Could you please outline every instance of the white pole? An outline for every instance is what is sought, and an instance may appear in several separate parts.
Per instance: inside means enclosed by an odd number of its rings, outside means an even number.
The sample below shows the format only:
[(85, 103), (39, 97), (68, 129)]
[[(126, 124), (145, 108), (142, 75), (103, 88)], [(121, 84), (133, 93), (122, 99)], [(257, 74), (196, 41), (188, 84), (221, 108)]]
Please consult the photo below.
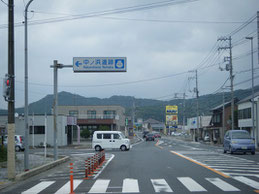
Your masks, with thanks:
[(32, 119), (32, 146), (34, 149), (34, 114), (33, 112)]
[(47, 116), (45, 112), (45, 130), (44, 134), (45, 132), (44, 145), (44, 154), (46, 160), (47, 152), (46, 150), (47, 146)]

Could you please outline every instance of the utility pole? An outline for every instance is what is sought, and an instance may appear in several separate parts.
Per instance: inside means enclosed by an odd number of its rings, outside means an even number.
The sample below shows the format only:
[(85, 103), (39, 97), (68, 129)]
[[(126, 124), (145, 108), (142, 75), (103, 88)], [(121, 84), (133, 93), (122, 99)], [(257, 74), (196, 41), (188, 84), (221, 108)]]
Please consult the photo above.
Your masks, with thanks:
[(198, 77), (197, 68), (195, 71), (196, 82), (196, 86), (195, 90), (196, 94), (196, 103), (197, 111), (196, 109), (197, 113), (197, 136), (198, 136), (197, 140), (198, 142), (200, 137), (200, 133), (199, 126), (200, 128), (199, 113), (199, 97), (198, 82)]
[(25, 129), (25, 142), (24, 161), (24, 167), (25, 171), (28, 171), (29, 169), (29, 129), (28, 108), (28, 36), (27, 25), (28, 27), (27, 21), (28, 17), (27, 16), (28, 8), (31, 3), (34, 0), (30, 0), (27, 4), (25, 8), (25, 13), (24, 18), (25, 16), (24, 27), (25, 27), (24, 30), (25, 30), (24, 34), (24, 38), (25, 44), (24, 43), (25, 57), (24, 55), (25, 63), (25, 72), (24, 70), (25, 76), (25, 80), (24, 84), (25, 92), (25, 97), (24, 99), (25, 103), (24, 107)]
[(253, 37), (246, 37), (246, 39), (250, 40), (251, 44), (251, 61), (252, 77), (252, 97), (251, 101), (252, 105), (252, 110), (251, 108), (252, 114), (251, 114), (252, 116), (252, 128), (253, 138), (255, 138), (255, 132), (254, 117), (254, 103), (255, 105), (254, 98), (254, 70), (253, 55)]
[(223, 130), (221, 131), (224, 132), (220, 135), (222, 136), (221, 140), (224, 136), (225, 132), (225, 92), (223, 87), (223, 100), (222, 104), (223, 102), (222, 111), (222, 126)]
[(133, 104), (132, 117), (133, 133), (134, 133), (134, 129), (135, 117), (135, 97), (133, 100)]
[(230, 72), (230, 79), (231, 95), (231, 129), (234, 130), (234, 93), (233, 82), (234, 78), (233, 73), (232, 54), (232, 45), (231, 40), (232, 40), (231, 36), (227, 37), (222, 37), (217, 40), (220, 41), (228, 41), (229, 45), (224, 47), (219, 47), (218, 50), (224, 50), (229, 49), (229, 57), (224, 58), (228, 60), (225, 60), (229, 62), (230, 63), (226, 65), (226, 70)]
[(7, 161), (8, 175), (8, 179), (14, 179), (15, 177), (15, 141), (14, 143), (15, 135), (15, 118), (14, 114), (15, 108), (15, 92), (14, 87), (15, 89), (14, 68), (14, 4), (13, 0), (9, 0), (8, 7), (8, 76), (10, 80), (10, 98), (8, 101), (8, 123), (7, 127), (8, 133), (8, 148), (7, 152), (8, 154)]
[(185, 128), (185, 100), (186, 94), (184, 93), (175, 93), (175, 98), (178, 98), (178, 96), (176, 95), (181, 94), (182, 95), (183, 103), (183, 117), (182, 115), (183, 119), (183, 122), (182, 123)]

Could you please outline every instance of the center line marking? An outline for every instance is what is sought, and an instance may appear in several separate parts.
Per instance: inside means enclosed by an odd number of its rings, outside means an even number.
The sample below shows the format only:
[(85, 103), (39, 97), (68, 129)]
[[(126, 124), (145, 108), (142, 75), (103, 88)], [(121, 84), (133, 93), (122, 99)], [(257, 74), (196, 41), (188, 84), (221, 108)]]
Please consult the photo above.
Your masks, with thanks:
[(201, 166), (210, 170), (226, 178), (230, 178), (231, 177), (227, 175), (208, 166), (202, 163), (192, 159), (181, 154), (173, 151), (170, 151), (171, 153), (181, 157), (190, 161)]

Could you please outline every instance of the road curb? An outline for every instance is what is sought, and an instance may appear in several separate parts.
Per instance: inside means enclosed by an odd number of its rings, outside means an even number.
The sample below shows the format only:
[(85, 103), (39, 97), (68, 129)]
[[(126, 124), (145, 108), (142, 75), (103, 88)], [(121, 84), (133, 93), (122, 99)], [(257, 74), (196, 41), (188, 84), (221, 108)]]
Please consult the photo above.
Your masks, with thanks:
[(68, 156), (66, 156), (62, 158), (52, 162), (46, 164), (35, 168), (17, 175), (16, 174), (15, 181), (23, 180), (21, 179), (26, 179), (30, 177), (40, 173), (44, 171), (48, 170), (56, 166), (69, 160), (70, 157)]
[(68, 156), (66, 156), (57, 160), (43, 165), (32, 169), (26, 172), (24, 172), (20, 174), (16, 175), (14, 181), (8, 181), (4, 183), (0, 184), (0, 191), (5, 188), (14, 184), (22, 180), (28, 179), (29, 178), (42, 172), (50, 169), (62, 163), (66, 162), (71, 158)]

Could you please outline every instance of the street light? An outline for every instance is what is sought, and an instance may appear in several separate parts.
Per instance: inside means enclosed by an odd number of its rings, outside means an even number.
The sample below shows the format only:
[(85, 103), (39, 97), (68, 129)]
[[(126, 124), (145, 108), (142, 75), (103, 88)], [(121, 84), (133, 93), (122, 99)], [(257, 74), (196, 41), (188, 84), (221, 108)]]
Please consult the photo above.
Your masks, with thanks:
[(251, 58), (252, 74), (252, 98), (251, 103), (252, 101), (252, 122), (253, 138), (254, 136), (256, 143), (256, 147), (257, 145), (257, 139), (255, 137), (255, 133), (254, 118), (254, 72), (253, 57), (253, 37), (247, 37), (245, 38), (251, 41)]
[(28, 42), (27, 25), (27, 16), (28, 8), (31, 3), (34, 0), (30, 0), (26, 5), (25, 10), (25, 19), (24, 23), (25, 27), (25, 40), (24, 38), (25, 44), (25, 83), (25, 103), (24, 107), (25, 121), (25, 145), (24, 162), (24, 169), (25, 171), (29, 170), (29, 137), (28, 112)]

